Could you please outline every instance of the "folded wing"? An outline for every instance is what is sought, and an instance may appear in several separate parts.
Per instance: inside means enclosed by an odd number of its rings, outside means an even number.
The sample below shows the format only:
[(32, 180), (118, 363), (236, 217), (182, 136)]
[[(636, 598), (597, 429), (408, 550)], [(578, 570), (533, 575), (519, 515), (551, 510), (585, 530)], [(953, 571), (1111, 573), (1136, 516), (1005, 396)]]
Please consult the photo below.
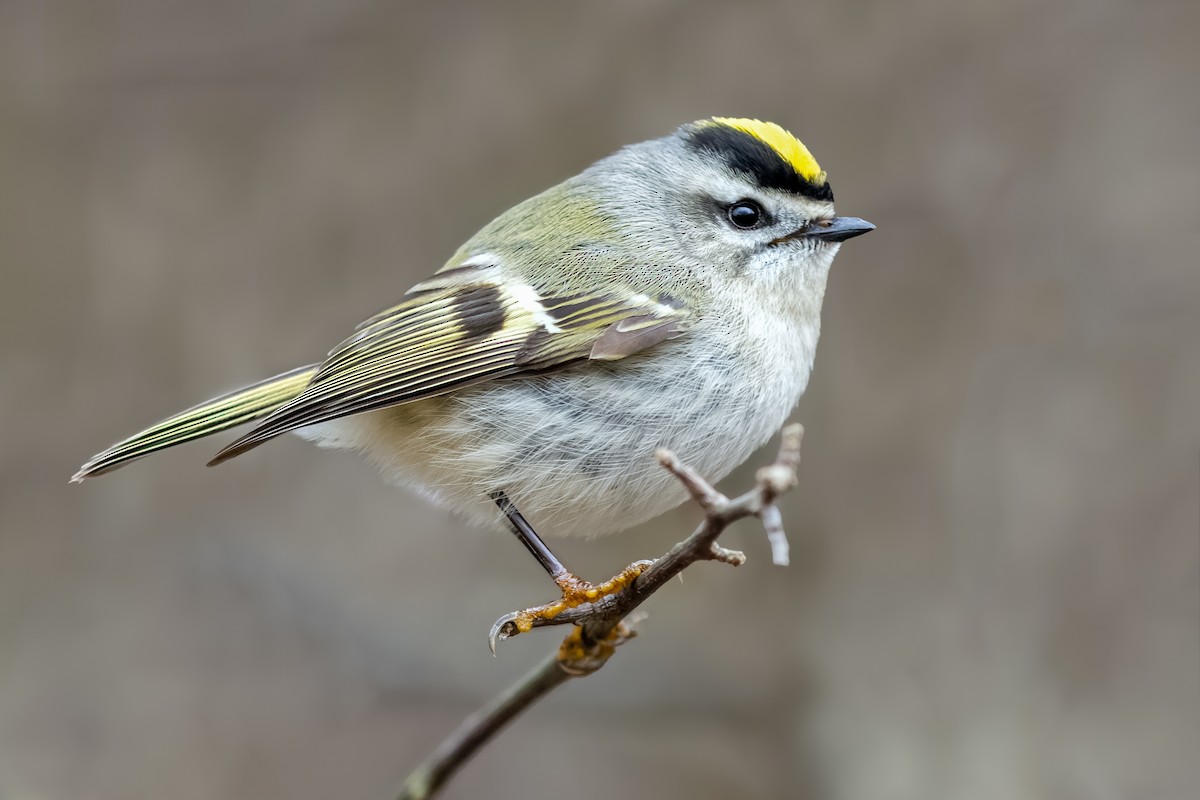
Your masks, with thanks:
[(532, 286), (494, 282), (490, 271), (457, 270), (452, 280), (438, 276), (414, 288), (402, 303), (364, 322), (355, 334), (332, 351), (300, 393), (268, 416), (256, 427), (217, 454), (210, 466), (232, 458), (274, 437), (297, 428), (430, 397), (486, 381), (547, 371), (587, 360), (621, 359), (685, 331), (688, 311), (674, 302), (663, 302), (645, 294), (621, 291), (563, 296), (540, 292)]

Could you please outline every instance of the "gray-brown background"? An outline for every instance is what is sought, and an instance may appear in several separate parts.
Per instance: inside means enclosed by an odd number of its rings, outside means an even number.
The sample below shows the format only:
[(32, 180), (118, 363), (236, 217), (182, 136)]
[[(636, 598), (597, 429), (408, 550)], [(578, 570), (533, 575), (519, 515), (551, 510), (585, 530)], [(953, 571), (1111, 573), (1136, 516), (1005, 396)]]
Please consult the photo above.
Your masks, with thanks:
[[(0, 798), (381, 798), (461, 717), (553, 647), (555, 632), (518, 639), (489, 658), (483, 634), (498, 613), (548, 597), (550, 585), (513, 540), (482, 535), (380, 481), (365, 464), (287, 438), (215, 471), (202, 466), (220, 442), (192, 445), (80, 487), (65, 482), (82, 459), (112, 440), (191, 402), (315, 357), (433, 268), (490, 216), (618, 147), (710, 114), (760, 116), (796, 130), (830, 171), (842, 211), (873, 219), (880, 230), (845, 247), (831, 277), (814, 383), (794, 416), (808, 426), (801, 486), (785, 507), (796, 563), (775, 569), (753, 524), (728, 536), (752, 558), (740, 571), (702, 564), (651, 602), (643, 635), (597, 677), (567, 687), (518, 723), (453, 784), (448, 797), (959, 799), (1196, 797), (1200, 738), (1200, 409), (1197, 132), (1200, 122), (1197, 4), (1093, 2), (588, 3), (154, 2), (6, 0), (0, 17)], [(686, 508), (634, 534), (562, 545), (567, 561), (594, 578), (666, 548), (696, 517)], [(748, 468), (724, 484), (745, 487)]]

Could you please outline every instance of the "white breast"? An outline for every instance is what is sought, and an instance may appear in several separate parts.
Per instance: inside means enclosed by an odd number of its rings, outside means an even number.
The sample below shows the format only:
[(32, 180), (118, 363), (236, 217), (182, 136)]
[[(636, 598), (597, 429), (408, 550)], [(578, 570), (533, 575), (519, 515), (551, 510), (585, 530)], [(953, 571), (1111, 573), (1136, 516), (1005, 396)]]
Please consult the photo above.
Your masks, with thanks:
[[(646, 521), (687, 499), (678, 482), (655, 463), (654, 450), (669, 447), (711, 481), (719, 480), (768, 440), (785, 421), (807, 384), (819, 331), (819, 318), (792, 319), (748, 306), (732, 308), (698, 326), (686, 336), (613, 364), (592, 362), (552, 374), (488, 384), (454, 394), (301, 429), (298, 433), (323, 445), (359, 449), (383, 468), (385, 475), (484, 525), (499, 525), (501, 520), (487, 493), (503, 490), (542, 535), (600, 535)], [(751, 323), (757, 335), (745, 335)]]

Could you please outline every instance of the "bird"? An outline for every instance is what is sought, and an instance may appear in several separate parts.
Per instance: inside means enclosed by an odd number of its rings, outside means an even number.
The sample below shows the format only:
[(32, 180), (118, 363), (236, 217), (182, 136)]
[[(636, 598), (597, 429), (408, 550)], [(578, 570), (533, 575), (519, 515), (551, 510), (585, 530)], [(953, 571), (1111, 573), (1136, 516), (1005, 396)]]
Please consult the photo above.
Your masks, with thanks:
[(684, 502), (687, 492), (653, 459), (657, 448), (669, 448), (714, 482), (747, 459), (782, 426), (808, 384), (820, 332), (820, 313), (830, 267), (843, 242), (875, 228), (861, 218), (837, 215), (827, 175), (802, 141), (779, 125), (749, 118), (712, 117), (683, 125), (664, 137), (622, 147), (574, 176), (504, 212), (463, 244), (440, 269), (410, 288), (397, 303), (368, 318), (320, 361), (284, 372), (182, 411), (94, 455), (71, 479), (76, 482), (102, 475), (160, 450), (254, 421), (255, 425), (214, 455), (214, 466), (291, 431), (323, 447), (360, 451), (392, 482), (411, 488), (476, 525), (515, 531), (563, 591), (563, 599), (532, 610), (535, 617), (581, 602), (580, 586), (601, 597), (636, 579), (641, 561), (606, 582), (591, 585), (564, 568), (541, 537), (605, 535), (644, 522)]

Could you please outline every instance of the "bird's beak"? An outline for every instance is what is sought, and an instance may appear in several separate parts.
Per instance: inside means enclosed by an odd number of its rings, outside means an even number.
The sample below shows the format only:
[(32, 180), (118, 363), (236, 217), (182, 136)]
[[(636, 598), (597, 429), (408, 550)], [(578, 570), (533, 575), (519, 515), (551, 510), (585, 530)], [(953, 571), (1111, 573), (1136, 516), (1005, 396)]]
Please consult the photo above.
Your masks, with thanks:
[(873, 230), (877, 227), (866, 220), (855, 217), (844, 217), (840, 216), (813, 221), (801, 235), (833, 242), (842, 242)]
[(772, 241), (770, 245), (777, 245), (800, 239), (813, 238), (829, 242), (841, 242), (868, 232), (876, 228), (873, 224), (862, 219), (854, 217), (827, 217), (813, 220), (798, 230)]

